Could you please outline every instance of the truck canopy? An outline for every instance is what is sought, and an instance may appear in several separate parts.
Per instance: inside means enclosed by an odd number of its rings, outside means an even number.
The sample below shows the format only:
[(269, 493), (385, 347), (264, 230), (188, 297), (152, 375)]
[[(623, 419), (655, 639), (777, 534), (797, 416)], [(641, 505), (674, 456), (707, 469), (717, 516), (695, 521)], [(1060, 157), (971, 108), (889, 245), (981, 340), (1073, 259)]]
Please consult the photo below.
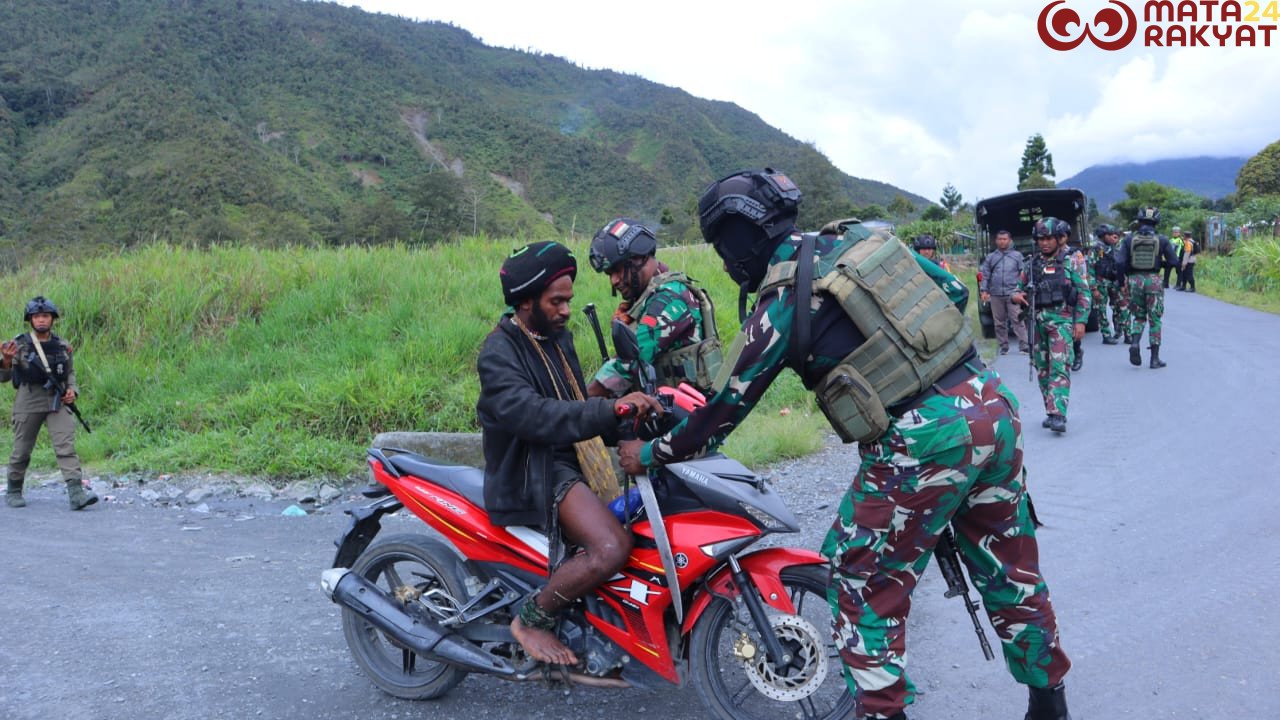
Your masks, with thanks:
[(999, 230), (1008, 230), (1012, 236), (1015, 248), (1026, 255), (1034, 251), (1031, 235), (1035, 222), (1044, 217), (1053, 217), (1068, 221), (1072, 227), (1071, 242), (1078, 247), (1087, 247), (1089, 235), (1086, 195), (1080, 190), (1072, 188), (1055, 188), (1022, 191), (980, 200), (975, 207), (975, 219), (978, 232), (978, 246), (984, 249), (983, 255), (995, 250), (994, 237)]

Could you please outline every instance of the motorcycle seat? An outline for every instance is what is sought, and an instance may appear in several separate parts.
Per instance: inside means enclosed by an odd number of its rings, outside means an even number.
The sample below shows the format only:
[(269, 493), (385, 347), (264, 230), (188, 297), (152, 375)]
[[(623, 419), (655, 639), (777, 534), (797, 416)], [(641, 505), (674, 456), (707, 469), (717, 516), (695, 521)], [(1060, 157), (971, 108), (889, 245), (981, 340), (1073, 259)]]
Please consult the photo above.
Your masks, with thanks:
[(469, 466), (441, 463), (415, 453), (402, 453), (388, 456), (389, 461), (400, 472), (429, 480), (462, 496), (479, 508), (484, 509), (483, 489), (484, 485), (484, 470)]

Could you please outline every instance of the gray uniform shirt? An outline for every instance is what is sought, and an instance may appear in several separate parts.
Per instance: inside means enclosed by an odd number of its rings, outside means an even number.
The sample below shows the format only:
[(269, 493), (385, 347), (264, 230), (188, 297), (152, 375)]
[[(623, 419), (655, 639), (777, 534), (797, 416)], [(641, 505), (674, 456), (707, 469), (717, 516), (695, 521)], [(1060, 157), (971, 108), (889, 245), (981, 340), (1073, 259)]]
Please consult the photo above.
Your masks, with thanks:
[[(18, 386), (12, 411), (16, 414), (29, 413), (49, 413), (52, 409), (55, 392), (34, 384), (23, 383)], [(66, 388), (79, 392), (70, 353), (67, 353), (67, 361)], [(0, 368), (0, 383), (11, 382), (14, 368)], [(46, 347), (53, 342), (65, 343), (54, 334), (49, 342), (43, 343)], [(26, 345), (32, 342), (30, 334), (21, 337)], [(19, 350), (20, 355), (26, 352), (28, 347)], [(14, 364), (19, 361), (15, 357)], [(40, 363), (38, 357), (35, 362)]]
[(981, 264), (980, 269), (982, 276), (980, 287), (980, 292), (987, 292), (994, 296), (1011, 296), (1017, 288), (1024, 263), (1024, 259), (1020, 252), (1011, 248), (1007, 250), (997, 250), (988, 255)]

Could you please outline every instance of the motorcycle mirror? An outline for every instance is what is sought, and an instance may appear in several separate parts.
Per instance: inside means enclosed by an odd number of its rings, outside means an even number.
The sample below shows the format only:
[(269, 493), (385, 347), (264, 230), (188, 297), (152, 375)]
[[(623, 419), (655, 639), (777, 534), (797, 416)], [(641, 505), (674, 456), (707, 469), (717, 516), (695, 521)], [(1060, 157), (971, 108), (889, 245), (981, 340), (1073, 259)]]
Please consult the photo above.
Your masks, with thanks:
[(621, 360), (628, 363), (635, 362), (639, 357), (639, 350), (637, 337), (630, 327), (620, 321), (616, 320), (612, 323), (611, 335), (615, 349), (616, 356)]

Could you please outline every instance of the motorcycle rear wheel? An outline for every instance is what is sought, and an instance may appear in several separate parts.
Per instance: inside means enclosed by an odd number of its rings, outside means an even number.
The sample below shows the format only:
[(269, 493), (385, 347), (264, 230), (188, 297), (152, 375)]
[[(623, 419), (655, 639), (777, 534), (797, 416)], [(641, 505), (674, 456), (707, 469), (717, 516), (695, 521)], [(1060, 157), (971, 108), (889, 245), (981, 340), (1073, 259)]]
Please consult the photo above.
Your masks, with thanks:
[[(370, 546), (356, 561), (351, 569), (394, 597), (416, 597), (413, 601), (425, 606), (434, 618), (441, 614), (430, 611), (437, 607), (445, 615), (456, 609), (465, 596), (464, 583), (456, 576), (453, 552), (441, 542), (419, 534), (397, 534), (380, 539)], [(367, 676), (383, 691), (401, 699), (424, 700), (441, 697), (465, 678), (466, 672), (452, 665), (424, 658), (405, 648), (352, 611), (344, 608), (342, 615), (344, 634), (354, 659)]]
[(841, 720), (854, 717), (855, 701), (844, 682), (840, 658), (831, 633), (832, 615), (826, 596), (828, 573), (824, 566), (810, 565), (789, 567), (779, 574), (798, 613), (792, 617), (766, 606), (774, 630), (795, 660), (786, 668), (776, 669), (764, 661), (766, 651), (745, 608), (722, 599), (713, 600), (693, 628), (690, 652), (692, 683), (704, 703), (719, 720), (774, 720), (782, 717), (809, 720)]

